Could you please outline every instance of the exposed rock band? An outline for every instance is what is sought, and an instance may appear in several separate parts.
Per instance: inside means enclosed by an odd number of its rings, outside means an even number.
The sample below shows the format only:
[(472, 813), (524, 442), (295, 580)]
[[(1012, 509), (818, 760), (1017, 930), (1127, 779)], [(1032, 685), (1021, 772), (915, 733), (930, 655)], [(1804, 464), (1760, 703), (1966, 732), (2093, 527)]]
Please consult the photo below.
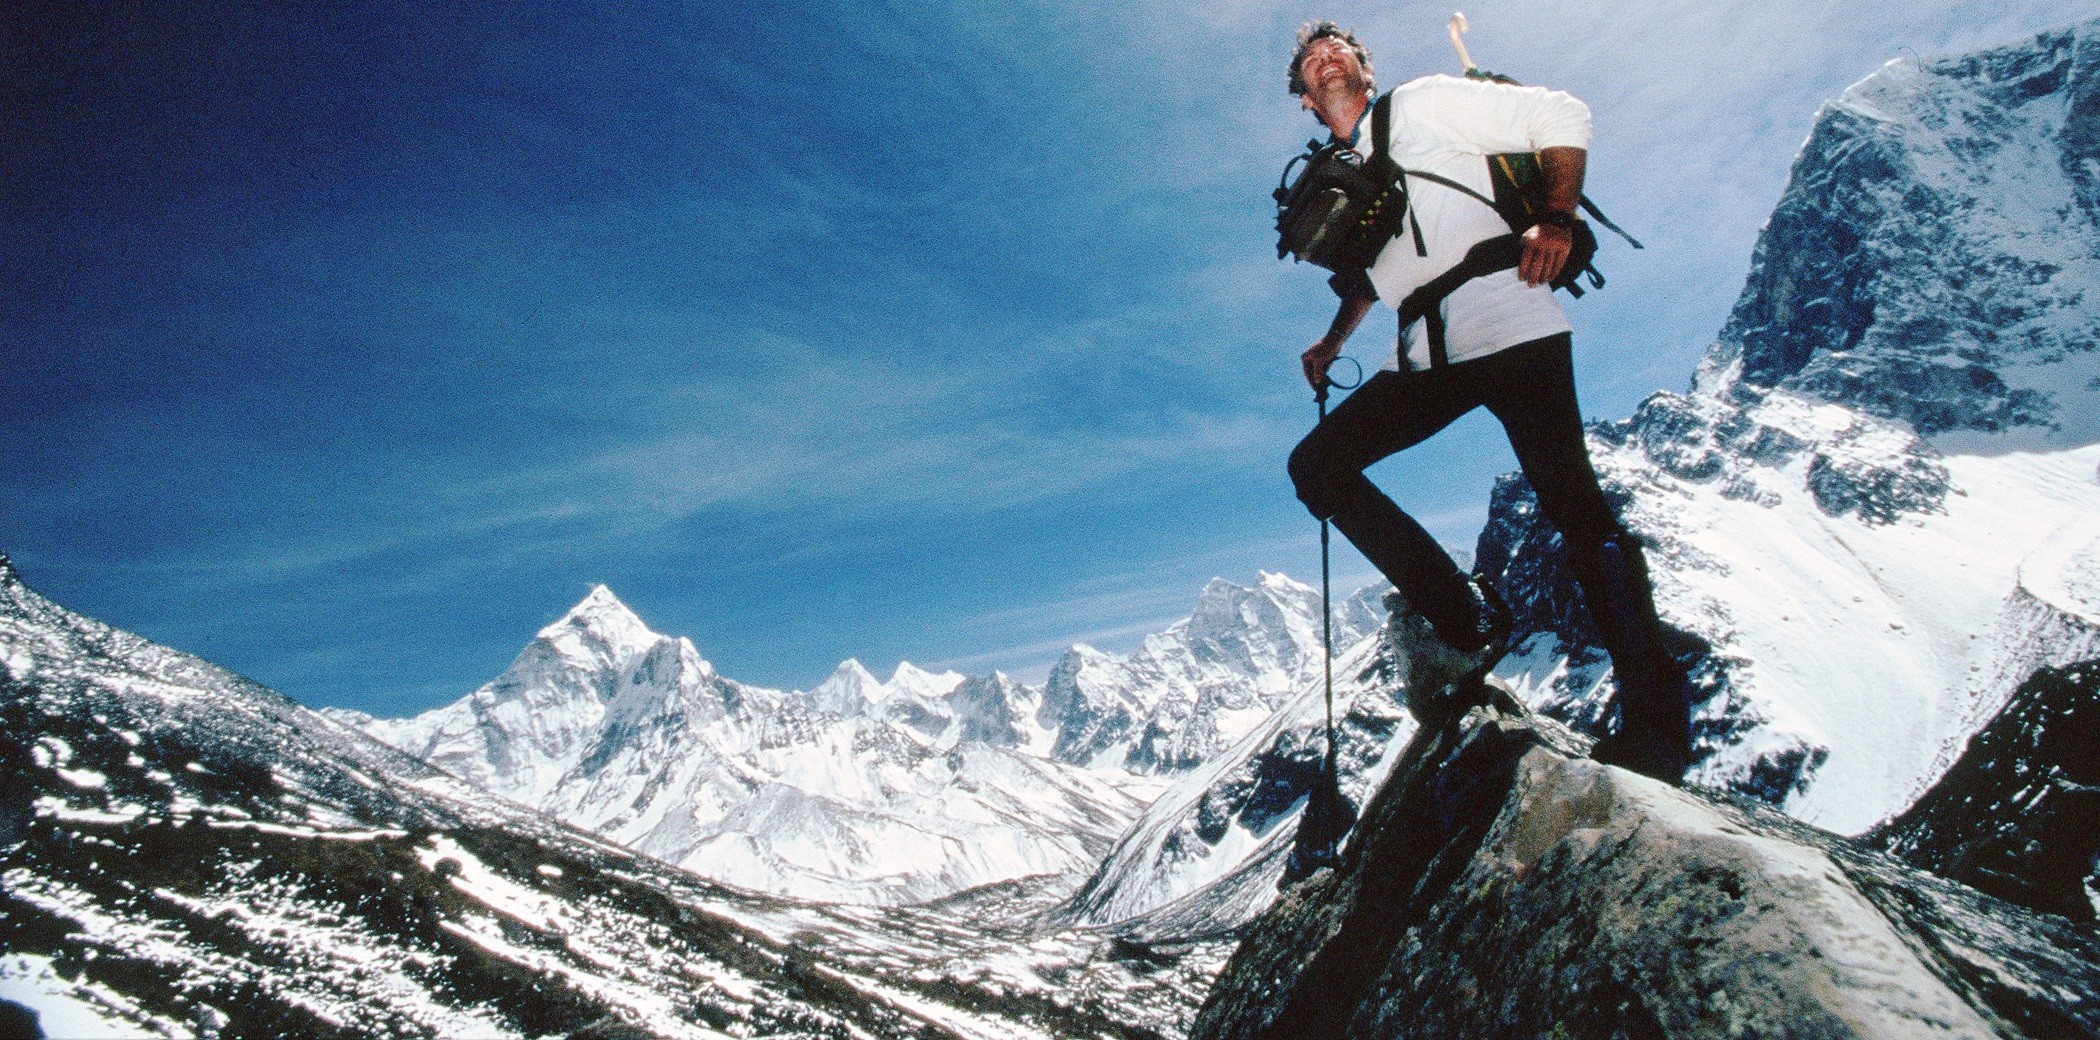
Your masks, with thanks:
[(1590, 110), (1568, 93), (1468, 77), (1429, 74), (1392, 90), (1387, 140), (1374, 141), (1372, 110), (1377, 93), (1370, 51), (1349, 30), (1320, 20), (1302, 25), (1290, 70), (1290, 90), (1333, 136), (1367, 158), (1383, 151), (1406, 189), (1408, 234), (1390, 239), (1367, 270), (1339, 272), (1331, 282), (1341, 300), (1331, 326), (1302, 355), (1305, 378), (1324, 401), (1329, 367), (1370, 308), (1381, 300), (1392, 306), (1459, 263), (1476, 244), (1513, 232), (1497, 209), (1446, 181), (1492, 198), (1489, 156), (1536, 152), (1543, 179), (1543, 210), (1522, 234), (1518, 266), (1464, 279), (1428, 317), (1402, 329), (1391, 360), (1329, 413), (1292, 453), (1289, 468), (1298, 496), (1316, 516), (1331, 522), (1392, 583), (1460, 662), (1498, 652), (1507, 633), (1492, 586), (1463, 574), (1437, 540), (1364, 475), (1368, 466), (1425, 440), (1479, 406), (1499, 420), (1547, 519), (1559, 530), (1588, 612), (1614, 667), (1621, 724), (1593, 752), (1597, 759), (1678, 784), (1688, 764), (1690, 691), (1684, 672), (1665, 650), (1641, 543), (1620, 526), (1589, 461), (1574, 385), (1570, 327), (1550, 284), (1570, 257), (1590, 135)]

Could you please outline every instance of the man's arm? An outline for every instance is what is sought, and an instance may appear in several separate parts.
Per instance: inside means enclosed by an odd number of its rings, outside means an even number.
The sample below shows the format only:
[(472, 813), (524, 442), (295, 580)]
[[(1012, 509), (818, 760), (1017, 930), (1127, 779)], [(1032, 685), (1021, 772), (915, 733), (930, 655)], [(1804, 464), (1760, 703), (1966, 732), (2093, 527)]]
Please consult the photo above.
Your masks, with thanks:
[(1335, 316), (1327, 333), (1300, 355), (1305, 376), (1319, 401), (1326, 400), (1328, 389), (1327, 371), (1340, 352), (1344, 344), (1376, 301), (1374, 297), (1345, 297), (1340, 302)]
[[(1572, 147), (1547, 147), (1539, 151), (1541, 170), (1545, 185), (1545, 209), (1548, 216), (1559, 214), (1573, 215), (1579, 203), (1586, 166), (1586, 149)], [(1518, 271), (1519, 275), (1527, 284), (1535, 286), (1549, 282), (1559, 274), (1572, 249), (1573, 235), (1569, 227), (1540, 222), (1523, 234), (1523, 252)]]

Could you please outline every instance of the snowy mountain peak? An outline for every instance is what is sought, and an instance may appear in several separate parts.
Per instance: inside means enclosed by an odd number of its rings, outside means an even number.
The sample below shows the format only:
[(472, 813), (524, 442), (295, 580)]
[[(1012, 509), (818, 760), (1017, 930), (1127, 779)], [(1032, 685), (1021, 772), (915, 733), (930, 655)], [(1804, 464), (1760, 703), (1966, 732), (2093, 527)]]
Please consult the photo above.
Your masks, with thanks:
[(811, 706), (817, 710), (849, 717), (861, 716), (885, 695), (884, 685), (856, 659), (849, 658), (842, 661), (828, 677), (805, 695)]
[(557, 640), (574, 633), (604, 647), (645, 651), (665, 637), (654, 632), (604, 584), (596, 584), (587, 595), (558, 620), (540, 631), (540, 639)]
[(1318, 590), (1279, 573), (1259, 572), (1253, 587), (1244, 587), (1221, 578), (1214, 578), (1206, 585), (1190, 620), (1193, 627), (1204, 627), (1219, 624), (1262, 627), (1281, 621), (1284, 615), (1318, 617)]
[[(1128, 768), (1144, 773), (1173, 772), (1191, 767), (1232, 743), (1315, 676), (1323, 658), (1319, 592), (1282, 574), (1261, 572), (1252, 588), (1215, 578), (1204, 587), (1191, 616), (1148, 638), (1127, 657), (1076, 644), (1051, 670), (1036, 718), (1059, 735), (1052, 754), (1061, 761)], [(1338, 654), (1384, 623), (1381, 608), (1338, 611), (1335, 644)], [(1363, 593), (1344, 604), (1355, 608)]]
[(1879, 417), (1904, 421), (1942, 450), (2063, 448), (2100, 440), (2100, 411), (2092, 391), (2100, 382), (2100, 314), (2089, 303), (2100, 290), (2100, 267), (2089, 246), (2100, 224), (2100, 134), (2093, 133), (2093, 82), (2100, 65), (2094, 22), (2005, 47), (1947, 59), (1893, 61), (1822, 111), (1794, 166), (1792, 182), (1762, 235), (1744, 291), (1702, 370), (1699, 385), (1749, 399), (1776, 388), (1841, 403)]
[(885, 687), (889, 694), (907, 693), (925, 698), (943, 698), (950, 694), (965, 680), (965, 676), (952, 670), (934, 674), (907, 661), (899, 663)]
[(849, 657), (841, 661), (830, 676), (826, 679), (825, 684), (846, 683), (873, 688), (881, 687), (882, 683), (856, 658)]

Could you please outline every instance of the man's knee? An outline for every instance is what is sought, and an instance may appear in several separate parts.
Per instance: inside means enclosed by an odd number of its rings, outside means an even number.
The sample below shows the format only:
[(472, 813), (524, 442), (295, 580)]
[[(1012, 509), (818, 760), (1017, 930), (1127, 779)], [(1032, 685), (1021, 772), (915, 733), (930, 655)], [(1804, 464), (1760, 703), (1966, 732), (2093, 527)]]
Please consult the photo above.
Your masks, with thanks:
[(1314, 436), (1309, 435), (1298, 444), (1289, 457), (1287, 468), (1298, 498), (1317, 518), (1329, 519), (1335, 510), (1338, 487), (1337, 475)]

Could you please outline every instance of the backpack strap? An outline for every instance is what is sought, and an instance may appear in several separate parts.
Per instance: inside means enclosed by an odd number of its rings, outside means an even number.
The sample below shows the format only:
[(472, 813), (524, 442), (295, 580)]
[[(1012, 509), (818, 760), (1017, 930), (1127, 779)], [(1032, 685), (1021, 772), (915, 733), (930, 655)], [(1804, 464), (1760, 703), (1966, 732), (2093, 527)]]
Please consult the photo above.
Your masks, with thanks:
[(1389, 91), (1376, 99), (1372, 107), (1372, 154), (1366, 167), (1381, 183), (1391, 185), (1398, 193), (1397, 200), (1403, 209), (1400, 218), (1407, 222), (1412, 232), (1412, 240), (1418, 256), (1427, 257), (1426, 243), (1417, 218), (1409, 201), (1404, 177), (1407, 172), (1391, 159), (1389, 153), (1392, 99), (1393, 93)]
[(1513, 233), (1488, 239), (1475, 244), (1460, 262), (1411, 292), (1398, 306), (1402, 335), (1416, 320), (1426, 320), (1429, 345), (1431, 368), (1443, 368), (1449, 364), (1445, 322), (1441, 306), (1444, 300), (1462, 284), (1472, 279), (1519, 266), (1523, 245), (1519, 236)]
[(1492, 199), (1458, 181), (1425, 171), (1405, 170), (1400, 170), (1402, 177), (1415, 177), (1457, 190), (1501, 212)]
[[(1402, 169), (1400, 174), (1427, 180), (1462, 192), (1501, 212), (1494, 200), (1460, 182), (1429, 172)], [(1585, 193), (1579, 197), (1579, 207), (1600, 224), (1625, 239), (1632, 248), (1643, 249), (1643, 245), (1636, 239), (1606, 216)]]
[(1397, 168), (1387, 153), (1390, 130), (1390, 115), (1392, 95), (1390, 91), (1376, 98), (1372, 106), (1372, 153), (1368, 163), (1374, 173), (1389, 173)]
[(1633, 249), (1645, 249), (1641, 243), (1603, 214), (1593, 201), (1586, 195), (1582, 195), (1579, 200), (1581, 208), (1602, 225), (1626, 240)]

